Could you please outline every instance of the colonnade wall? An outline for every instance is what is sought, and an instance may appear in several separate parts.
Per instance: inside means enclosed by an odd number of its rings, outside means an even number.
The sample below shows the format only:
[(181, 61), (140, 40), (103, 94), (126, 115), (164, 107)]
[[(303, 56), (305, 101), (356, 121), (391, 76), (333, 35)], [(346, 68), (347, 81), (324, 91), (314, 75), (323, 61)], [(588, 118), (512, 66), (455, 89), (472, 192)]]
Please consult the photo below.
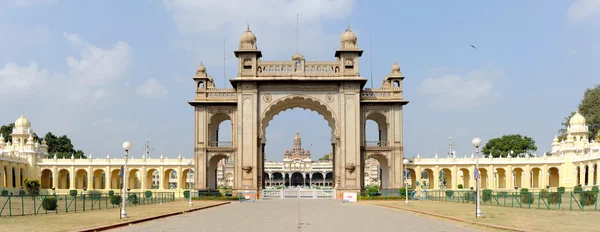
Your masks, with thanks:
[[(554, 156), (528, 157), (479, 158), (479, 166), (482, 189), (512, 189), (516, 187), (520, 188), (539, 189), (563, 187), (570, 188), (580, 185), (585, 188), (600, 184), (600, 173), (597, 168), (600, 163), (600, 150), (590, 151), (584, 154), (572, 152)], [(476, 181), (474, 177), (474, 172), (476, 165), (476, 157), (459, 158), (455, 157), (443, 158), (422, 158), (418, 157), (411, 160), (407, 167), (410, 172), (409, 185), (416, 186), (416, 181), (419, 181), (418, 189), (459, 189), (459, 184), (464, 189), (469, 189), (476, 186)]]

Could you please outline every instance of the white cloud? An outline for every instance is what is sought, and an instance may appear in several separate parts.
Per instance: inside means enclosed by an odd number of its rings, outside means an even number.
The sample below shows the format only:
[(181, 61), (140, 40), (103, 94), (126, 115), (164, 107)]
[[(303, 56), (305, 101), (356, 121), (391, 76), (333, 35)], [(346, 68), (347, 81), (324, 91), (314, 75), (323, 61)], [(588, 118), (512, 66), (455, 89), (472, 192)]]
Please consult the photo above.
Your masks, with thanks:
[(69, 68), (68, 73), (56, 73), (52, 74), (46, 69), (39, 68), (36, 62), (32, 61), (28, 66), (21, 66), (12, 62), (6, 64), (0, 71), (0, 96), (20, 96), (51, 97), (60, 99), (63, 105), (63, 99), (67, 99), (71, 102), (88, 104), (93, 103), (110, 95), (111, 89), (117, 80), (123, 79), (126, 75), (132, 62), (132, 50), (126, 42), (117, 42), (112, 48), (104, 49), (88, 43), (77, 34), (65, 34), (65, 38), (78, 54), (80, 58), (70, 56), (65, 60)]
[(267, 59), (272, 59), (277, 56), (291, 58), (296, 49), (296, 14), (299, 14), (299, 51), (307, 57), (314, 56), (317, 60), (321, 57), (329, 57), (333, 59), (332, 54), (339, 44), (339, 39), (346, 27), (339, 28), (337, 31), (329, 32), (322, 30), (324, 21), (328, 21), (343, 19), (352, 12), (353, 0), (300, 0), (278, 1), (269, 0), (249, 1), (244, 0), (222, 1), (197, 1), (175, 0), (163, 0), (164, 7), (172, 14), (173, 19), (183, 36), (175, 45), (183, 49), (194, 52), (198, 61), (202, 60), (207, 65), (221, 65), (220, 60), (213, 57), (222, 57), (223, 52), (222, 43), (225, 38), (227, 42), (227, 50), (237, 49), (239, 38), (245, 29), (247, 21), (251, 29), (257, 37), (257, 45)]
[(596, 19), (600, 18), (600, 0), (576, 0), (570, 7), (567, 13), (567, 20), (571, 22), (582, 22), (590, 20), (596, 18)]
[(168, 90), (163, 86), (159, 83), (159, 81), (153, 78), (149, 78), (145, 83), (140, 86), (139, 85), (136, 89), (136, 93), (140, 96), (148, 98), (161, 98), (166, 96), (168, 92)]
[(7, 63), (0, 71), (0, 95), (9, 96), (23, 96), (32, 94), (32, 89), (42, 89), (49, 76), (47, 69), (38, 69), (38, 64), (32, 60), (29, 66), (21, 67), (15, 63)]
[(491, 97), (493, 93), (493, 84), (495, 80), (503, 76), (502, 70), (482, 70), (471, 71), (464, 77), (457, 75), (450, 74), (444, 75), (438, 78), (426, 78), (421, 84), (419, 91), (424, 94), (431, 96), (428, 103), (430, 108), (440, 110), (460, 110), (474, 108), (480, 105)]

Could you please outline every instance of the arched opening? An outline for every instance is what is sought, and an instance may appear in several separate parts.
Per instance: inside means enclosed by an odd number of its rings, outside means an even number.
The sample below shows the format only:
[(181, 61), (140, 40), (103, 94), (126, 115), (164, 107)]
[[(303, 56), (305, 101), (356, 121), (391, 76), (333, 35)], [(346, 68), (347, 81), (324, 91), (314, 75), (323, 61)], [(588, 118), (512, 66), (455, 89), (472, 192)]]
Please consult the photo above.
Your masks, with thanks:
[(310, 187), (323, 187), (325, 186), (325, 182), (324, 175), (325, 174), (317, 172), (312, 174), (312, 186)]
[(75, 188), (78, 189), (88, 188), (87, 184), (87, 180), (88, 176), (87, 171), (83, 169), (79, 169), (81, 170), (77, 170), (75, 174)]
[(290, 187), (304, 187), (304, 179), (305, 179), (302, 173), (297, 172), (293, 172), (291, 176), (291, 183)]
[(542, 174), (541, 169), (539, 168), (532, 168), (531, 171), (530, 176), (531, 174), (531, 187), (534, 188), (542, 188), (540, 180), (541, 180)]
[(325, 179), (325, 187), (333, 187), (333, 174), (332, 172), (328, 172), (327, 174), (326, 172)]
[(589, 170), (590, 172), (588, 165), (585, 165), (584, 174), (584, 186), (588, 186), (589, 180), (589, 172), (590, 174)]
[(506, 181), (506, 172), (505, 170), (501, 168), (497, 168), (495, 171), (495, 176), (496, 184), (497, 188), (498, 188), (502, 189), (507, 188)]
[(469, 169), (465, 168), (461, 168), (459, 172), (461, 180), (462, 180), (461, 182), (464, 189), (468, 189), (471, 187), (470, 184), (471, 177), (470, 174)]
[(128, 174), (127, 177), (127, 188), (132, 189), (141, 189), (140, 172), (138, 169), (131, 169)]
[(440, 170), (439, 177), (440, 189), (452, 189), (453, 187), (452, 178), (452, 174), (451, 170), (447, 168), (444, 168)]
[(581, 175), (580, 177), (581, 169), (579, 166), (576, 166), (575, 171), (576, 178), (576, 182), (575, 185), (577, 185), (582, 184)]
[(381, 168), (379, 163), (376, 159), (372, 158), (367, 158), (365, 162), (364, 178), (364, 182), (366, 187), (372, 186), (376, 186), (381, 187), (381, 183), (380, 178), (381, 180), (380, 170)]
[(407, 172), (408, 172), (406, 177), (405, 177), (407, 182), (404, 184), (408, 183), (408, 189), (414, 189), (416, 186), (416, 173), (414, 169), (408, 168), (407, 167)]
[(212, 116), (210, 120), (209, 129), (209, 136), (210, 140), (209, 147), (232, 147), (232, 132), (233, 128), (231, 118), (228, 114), (224, 113), (217, 113)]
[(156, 169), (149, 169), (148, 171), (147, 169), (146, 180), (145, 179), (147, 188), (154, 189), (159, 189), (160, 183), (161, 182), (160, 179), (159, 171)]
[(168, 169), (166, 170), (165, 171), (163, 180), (163, 188), (166, 189), (176, 189), (178, 186), (177, 182), (178, 178), (178, 173), (173, 169)]
[(597, 185), (598, 181), (597, 183), (597, 173), (598, 169), (597, 164), (595, 164), (592, 166), (591, 175), (592, 173), (592, 178), (593, 182), (592, 182), (594, 186)]
[[(263, 163), (259, 168), (264, 168), (264, 160), (284, 160), (280, 164), (284, 174), (282, 182), (286, 186), (305, 186), (318, 184), (319, 175), (315, 175), (316, 173), (331, 173), (329, 181), (326, 174), (323, 181), (323, 187), (332, 187), (334, 182), (336, 151), (338, 145), (336, 131), (335, 117), (328, 105), (315, 98), (307, 96), (289, 96), (266, 104), (267, 106), (260, 116), (260, 140), (263, 149), (259, 149), (259, 153), (263, 155), (262, 159)], [(361, 171), (356, 171), (352, 175), (359, 179)], [(328, 100), (334, 100), (334, 96), (327, 96)], [(356, 143), (360, 143), (360, 138), (356, 138)], [(261, 175), (265, 170), (258, 170)], [(267, 95), (265, 99), (269, 99), (272, 97)], [(296, 124), (297, 128), (289, 127)], [(269, 177), (259, 177), (264, 179)]]
[(198, 91), (202, 90), (203, 88), (204, 90), (204, 83), (202, 81), (198, 81), (197, 86)]
[(24, 186), (24, 180), (27, 178), (24, 168), (20, 168), (19, 171), (20, 177), (19, 181), (19, 185), (17, 186), (21, 187)]
[(110, 185), (111, 183), (111, 189), (122, 189), (123, 187), (122, 181), (123, 179), (120, 169), (115, 169), (111, 171), (111, 180)]
[(41, 174), (41, 179), (40, 188), (43, 189), (50, 189), (54, 186), (52, 186), (53, 180), (53, 174), (51, 170), (49, 169), (44, 169)]
[(16, 182), (18, 177), (17, 178), (17, 174), (14, 167), (12, 169), (12, 187), (14, 188), (18, 187), (17, 186)]
[(187, 189), (191, 188), (195, 188), (193, 175), (194, 173), (195, 172), (191, 169), (187, 168), (187, 169), (182, 170), (182, 174), (180, 177), (181, 183), (184, 183), (184, 188)]
[(66, 169), (62, 169), (58, 171), (60, 172), (59, 173), (58, 180), (59, 178), (58, 185), (58, 189), (70, 189), (70, 179), (71, 177), (69, 171)]
[(223, 154), (213, 155), (209, 160), (209, 163), (206, 175), (207, 175), (207, 180), (208, 188), (212, 190), (214, 190), (218, 189), (218, 176), (226, 176), (228, 168), (227, 168), (225, 164), (231, 160), (227, 155)]
[(433, 186), (434, 182), (434, 174), (433, 170), (429, 169), (423, 169), (421, 173), (421, 185), (423, 189), (434, 189), (435, 186)]
[(515, 168), (513, 171), (512, 175), (514, 186), (512, 187), (516, 187), (521, 188), (522, 186), (522, 180), (524, 177), (524, 173), (523, 169), (519, 168)]
[(372, 158), (376, 160), (378, 162), (377, 177), (379, 177), (379, 185), (380, 189), (388, 189), (389, 187), (390, 173), (389, 164), (387, 159), (384, 155), (380, 154), (374, 154), (376, 155), (371, 155), (367, 158)]
[(483, 168), (481, 168), (479, 169), (480, 179), (480, 187), (483, 189), (488, 188), (488, 183), (489, 177), (487, 169)]
[(106, 175), (104, 171), (105, 170), (99, 169), (97, 170), (95, 170), (93, 174), (93, 180), (92, 184), (93, 184), (92, 188), (95, 189), (105, 189), (106, 187), (105, 181), (106, 179)]
[(399, 88), (399, 81), (394, 81), (393, 84), (394, 88)]
[(365, 137), (364, 146), (371, 147), (384, 147), (388, 146), (388, 127), (385, 115), (378, 113), (371, 113), (366, 116), (366, 121), (364, 125)]
[(560, 177), (558, 168), (554, 167), (553, 167), (548, 170), (549, 182), (549, 186), (552, 187), (559, 187), (559, 177)]

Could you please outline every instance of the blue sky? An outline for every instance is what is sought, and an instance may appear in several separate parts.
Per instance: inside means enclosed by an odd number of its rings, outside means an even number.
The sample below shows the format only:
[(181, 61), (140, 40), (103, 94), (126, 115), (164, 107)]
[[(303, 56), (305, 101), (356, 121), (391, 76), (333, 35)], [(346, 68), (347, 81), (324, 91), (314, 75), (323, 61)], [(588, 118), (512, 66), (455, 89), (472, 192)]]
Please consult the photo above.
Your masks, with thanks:
[[(598, 76), (600, 69), (600, 0), (549, 1), (439, 1), (435, 3), (420, 1), (379, 1), (325, 0), (255, 1), (73, 1), (51, 0), (0, 0), (0, 123), (9, 124), (24, 111), (38, 134), (53, 133), (70, 135), (77, 148), (95, 157), (121, 153), (120, 144), (128, 139), (134, 143), (134, 156), (141, 156), (140, 146), (147, 137), (154, 148), (152, 156), (191, 157), (193, 150), (193, 109), (186, 103), (193, 98), (194, 84), (192, 78), (199, 63), (203, 62), (219, 87), (223, 87), (223, 38), (226, 42), (226, 78), (231, 78), (236, 69), (233, 51), (248, 22), (256, 35), (265, 60), (289, 60), (296, 50), (296, 14), (299, 13), (299, 51), (306, 57), (313, 56), (315, 60), (332, 60), (341, 35), (349, 23), (359, 39), (359, 47), (365, 50), (360, 66), (362, 76), (369, 78), (369, 53), (373, 53), (373, 86), (377, 88), (396, 60), (406, 78), (403, 85), (405, 98), (410, 101), (404, 112), (405, 155), (411, 157), (419, 152), (423, 158), (444, 154), (449, 135), (453, 137), (460, 156), (472, 153), (471, 138), (478, 136), (485, 140), (513, 132), (534, 137), (539, 148), (538, 155), (546, 151), (565, 116), (575, 109), (585, 89), (600, 83)], [(322, 117), (314, 112), (297, 109), (283, 112), (274, 118), (267, 129), (267, 160), (280, 160), (283, 151), (291, 146), (295, 132), (300, 131), (305, 146), (317, 158), (330, 151), (328, 140), (330, 130)], [(369, 140), (376, 140), (375, 127), (367, 127)], [(372, 39), (372, 51), (369, 50), (369, 35)]]

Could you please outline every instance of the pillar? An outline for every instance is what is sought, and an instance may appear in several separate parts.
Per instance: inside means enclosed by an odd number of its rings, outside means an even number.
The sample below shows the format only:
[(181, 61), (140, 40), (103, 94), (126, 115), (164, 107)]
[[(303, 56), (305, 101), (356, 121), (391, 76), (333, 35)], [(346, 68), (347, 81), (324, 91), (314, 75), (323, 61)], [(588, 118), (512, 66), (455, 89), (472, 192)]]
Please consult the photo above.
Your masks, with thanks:
[(77, 176), (75, 172), (75, 168), (72, 166), (70, 169), (70, 171), (69, 176), (70, 174), (69, 183), (70, 181), (69, 185), (69, 189), (75, 189), (76, 185), (75, 186), (76, 180), (76, 178)]
[(105, 190), (107, 191), (111, 189), (111, 184), (112, 174), (110, 168), (110, 166), (106, 166), (105, 169)]
[(586, 175), (585, 171), (585, 167), (582, 162), (581, 164), (580, 162), (579, 167), (579, 181), (575, 184), (578, 185), (585, 186), (585, 175)]
[(93, 183), (94, 177), (93, 179), (94, 175), (93, 171), (92, 166), (88, 166), (87, 175), (87, 186), (86, 186), (88, 190), (95, 189)]
[[(452, 172), (452, 185), (454, 186), (450, 186), (450, 189), (457, 189), (458, 187), (458, 173), (459, 175), (456, 165), (454, 165), (451, 170)], [(462, 183), (463, 182), (459, 183), (462, 184)]]
[(53, 188), (58, 189), (59, 177), (58, 168), (55, 166), (53, 166), (52, 169), (52, 187), (55, 187)]
[(147, 170), (146, 166), (142, 166), (141, 170), (141, 190), (144, 191), (147, 189), (148, 189), (147, 182)]

